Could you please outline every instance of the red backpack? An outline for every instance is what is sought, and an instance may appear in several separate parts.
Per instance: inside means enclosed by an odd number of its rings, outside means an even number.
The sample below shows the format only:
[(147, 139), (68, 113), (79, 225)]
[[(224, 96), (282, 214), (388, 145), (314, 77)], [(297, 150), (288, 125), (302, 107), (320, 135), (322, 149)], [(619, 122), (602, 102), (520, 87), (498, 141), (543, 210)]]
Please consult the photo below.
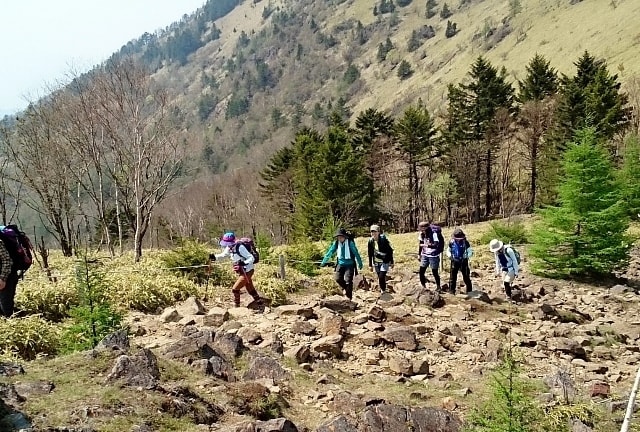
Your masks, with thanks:
[(23, 274), (30, 268), (33, 262), (33, 256), (32, 252), (33, 248), (30, 239), (15, 225), (9, 225), (7, 226), (0, 226), (0, 238), (3, 242), (13, 262), (12, 271), (20, 272)]

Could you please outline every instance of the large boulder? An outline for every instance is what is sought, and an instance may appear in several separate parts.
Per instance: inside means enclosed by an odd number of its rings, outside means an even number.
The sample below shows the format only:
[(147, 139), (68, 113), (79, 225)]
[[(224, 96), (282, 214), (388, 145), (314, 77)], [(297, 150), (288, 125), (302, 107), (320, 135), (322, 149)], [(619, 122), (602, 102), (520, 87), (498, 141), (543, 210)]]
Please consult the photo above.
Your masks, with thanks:
[(243, 380), (255, 380), (263, 378), (271, 379), (275, 382), (282, 381), (290, 377), (289, 373), (281, 366), (277, 360), (267, 356), (258, 356), (251, 360), (247, 369), (243, 376)]
[(143, 348), (137, 354), (131, 355), (122, 355), (117, 358), (115, 364), (106, 379), (107, 384), (121, 379), (126, 386), (141, 387), (148, 389), (152, 389), (157, 386), (160, 375), (157, 359), (153, 352), (148, 349)]

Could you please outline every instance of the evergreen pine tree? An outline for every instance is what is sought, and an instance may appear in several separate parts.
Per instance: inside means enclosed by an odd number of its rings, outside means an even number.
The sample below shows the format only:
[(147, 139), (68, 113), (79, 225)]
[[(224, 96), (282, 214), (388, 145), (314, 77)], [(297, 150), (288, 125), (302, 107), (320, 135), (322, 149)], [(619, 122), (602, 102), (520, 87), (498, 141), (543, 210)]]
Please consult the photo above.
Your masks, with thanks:
[(444, 3), (440, 13), (440, 17), (443, 19), (446, 19), (452, 16), (452, 12), (451, 12), (447, 3)]
[(402, 60), (400, 64), (398, 65), (397, 76), (402, 80), (409, 78), (413, 73), (413, 69), (412, 69), (410, 64), (405, 60)]
[(640, 139), (636, 133), (628, 136), (625, 140), (623, 159), (623, 163), (619, 173), (622, 197), (622, 199), (627, 209), (627, 214), (632, 220), (636, 220), (640, 219)]
[(445, 32), (445, 36), (446, 38), (450, 38), (456, 35), (458, 31), (457, 29), (457, 25), (456, 23), (449, 20), (447, 22), (447, 26)]
[(598, 136), (605, 139), (609, 139), (626, 127), (629, 122), (629, 110), (626, 106), (628, 98), (624, 93), (620, 92), (620, 84), (617, 75), (610, 75), (604, 60), (598, 60), (586, 51), (575, 64), (577, 69), (575, 77), (562, 76), (562, 88), (556, 118), (557, 127), (553, 134), (554, 141), (561, 150), (563, 144), (571, 141), (575, 132), (586, 127), (593, 127)]
[(613, 166), (607, 153), (598, 141), (595, 130), (590, 128), (578, 132), (575, 142), (568, 147), (563, 159), (563, 173), (558, 186), (558, 205), (539, 210), (540, 222), (535, 225), (533, 232), (534, 245), (531, 250), (531, 255), (534, 259), (532, 268), (535, 272), (553, 277), (594, 277), (611, 276), (614, 272), (625, 268), (629, 260), (630, 240), (626, 234), (629, 224), (625, 207), (621, 202), (620, 186), (616, 178)]
[(398, 119), (394, 127), (394, 134), (396, 147), (408, 169), (407, 181), (409, 196), (409, 226), (412, 230), (417, 228), (421, 198), (420, 200), (421, 191), (420, 184), (419, 167), (430, 165), (434, 159), (440, 155), (439, 142), (436, 138), (436, 131), (433, 120), (428, 111), (421, 103), (416, 106), (411, 106), (406, 109), (402, 117)]
[(558, 78), (556, 70), (550, 66), (550, 64), (541, 54), (536, 54), (526, 67), (527, 75), (523, 81), (519, 81), (519, 93), (518, 97), (519, 101), (523, 103), (531, 100), (540, 101), (549, 96), (556, 94), (558, 89)]
[(425, 15), (427, 19), (434, 17), (436, 14), (435, 8), (437, 4), (436, 0), (427, 0), (426, 5), (426, 13)]
[(413, 30), (410, 38), (408, 42), (407, 49), (410, 53), (418, 49), (422, 44), (421, 38), (419, 36), (417, 31)]

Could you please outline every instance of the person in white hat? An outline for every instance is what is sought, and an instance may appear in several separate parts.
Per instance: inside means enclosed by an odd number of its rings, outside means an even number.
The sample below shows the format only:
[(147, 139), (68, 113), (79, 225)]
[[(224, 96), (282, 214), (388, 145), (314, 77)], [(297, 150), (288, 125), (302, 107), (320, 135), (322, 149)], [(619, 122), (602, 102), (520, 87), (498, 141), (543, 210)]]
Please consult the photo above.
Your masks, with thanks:
[(493, 239), (489, 244), (489, 250), (495, 254), (496, 275), (502, 275), (505, 293), (508, 298), (511, 298), (511, 290), (512, 284), (519, 272), (519, 266), (517, 258), (512, 247), (497, 239)]
[(386, 275), (390, 268), (394, 267), (393, 250), (389, 241), (381, 231), (379, 225), (371, 225), (370, 230), (371, 236), (368, 242), (368, 260), (371, 271), (375, 271), (378, 277), (379, 285), (381, 293), (386, 292)]

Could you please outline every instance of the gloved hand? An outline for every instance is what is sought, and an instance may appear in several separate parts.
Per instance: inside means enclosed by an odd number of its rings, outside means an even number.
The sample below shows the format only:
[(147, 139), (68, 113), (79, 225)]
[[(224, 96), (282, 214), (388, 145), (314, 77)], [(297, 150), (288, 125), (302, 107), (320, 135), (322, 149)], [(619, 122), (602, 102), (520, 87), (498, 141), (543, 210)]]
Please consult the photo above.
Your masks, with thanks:
[(216, 257), (214, 253), (210, 253), (209, 255), (209, 259), (210, 261), (214, 261), (214, 262), (216, 261)]
[(504, 267), (503, 267), (501, 271), (504, 272), (508, 272), (508, 268)]

